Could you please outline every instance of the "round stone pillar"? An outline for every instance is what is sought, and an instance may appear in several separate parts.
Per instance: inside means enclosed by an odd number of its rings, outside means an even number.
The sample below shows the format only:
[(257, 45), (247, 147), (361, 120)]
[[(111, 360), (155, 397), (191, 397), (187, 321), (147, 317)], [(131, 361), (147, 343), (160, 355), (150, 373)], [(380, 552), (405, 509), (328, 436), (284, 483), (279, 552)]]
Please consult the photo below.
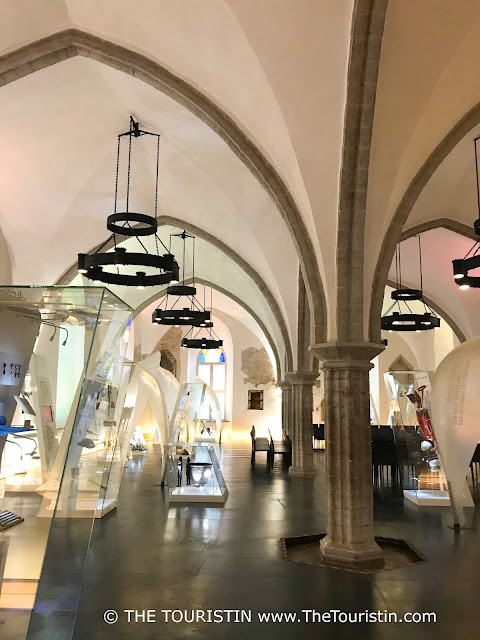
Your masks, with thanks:
[(309, 372), (298, 371), (286, 373), (286, 379), (292, 384), (292, 431), (290, 435), (292, 446), (292, 464), (289, 470), (290, 475), (299, 476), (313, 476), (317, 475), (314, 467), (313, 458), (312, 431), (313, 393), (313, 384), (320, 374)]
[(382, 552), (374, 538), (369, 386), (369, 371), (373, 366), (370, 361), (383, 350), (383, 346), (369, 343), (331, 343), (313, 345), (312, 350), (322, 362), (325, 384), (326, 475), (327, 481), (327, 535), (320, 543), (320, 550), (325, 562), (336, 566), (360, 569), (371, 568), (383, 565)]
[(292, 386), (289, 382), (285, 381), (278, 381), (278, 386), (282, 391), (282, 428), (286, 435), (290, 437), (291, 436), (292, 428), (293, 411), (292, 408)]

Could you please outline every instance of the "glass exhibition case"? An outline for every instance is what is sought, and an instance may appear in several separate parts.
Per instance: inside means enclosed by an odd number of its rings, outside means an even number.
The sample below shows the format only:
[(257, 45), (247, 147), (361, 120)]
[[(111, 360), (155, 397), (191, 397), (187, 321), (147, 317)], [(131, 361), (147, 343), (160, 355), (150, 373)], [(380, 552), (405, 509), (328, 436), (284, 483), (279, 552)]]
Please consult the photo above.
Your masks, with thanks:
[[(115, 507), (125, 459), (129, 449), (130, 425), (122, 411), (131, 368), (125, 358), (132, 316), (132, 309), (104, 287), (0, 287), (0, 423), (4, 423), (0, 430), (0, 512), (11, 514), (2, 534), (0, 553), (0, 619), (8, 637), (9, 622), (15, 615), (18, 638), (70, 638), (94, 521)], [(24, 633), (18, 636), (18, 623), (22, 618)], [(59, 622), (63, 632), (58, 636)], [(54, 623), (55, 633), (49, 628)]]
[(390, 414), (389, 420), (393, 428), (398, 461), (405, 498), (417, 504), (426, 506), (437, 505), (448, 505), (449, 501), (446, 480), (436, 441), (434, 427), (431, 417), (431, 382), (427, 371), (390, 371), (384, 375), (389, 402)]
[(207, 384), (199, 382), (195, 383), (183, 383), (180, 387), (170, 426), (170, 441), (165, 447), (165, 482), (168, 486), (169, 502), (225, 502), (228, 493), (215, 450), (214, 443), (220, 443), (222, 425), (221, 410), (217, 396)]
[(206, 383), (181, 383), (170, 427), (170, 442), (221, 442), (222, 428), (221, 410), (217, 396)]
[(196, 443), (173, 443), (165, 446), (166, 474), (165, 480), (168, 487), (169, 503), (184, 502), (224, 503), (229, 495), (213, 444), (198, 442)]

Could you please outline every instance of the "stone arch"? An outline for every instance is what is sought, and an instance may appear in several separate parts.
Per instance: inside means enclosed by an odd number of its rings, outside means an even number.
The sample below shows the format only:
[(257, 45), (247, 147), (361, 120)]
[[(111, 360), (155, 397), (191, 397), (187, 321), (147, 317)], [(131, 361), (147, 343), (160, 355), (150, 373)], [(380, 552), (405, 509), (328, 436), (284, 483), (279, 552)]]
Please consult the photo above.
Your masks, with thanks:
[(388, 0), (355, 0), (351, 39), (351, 46), (347, 83), (347, 101), (346, 105), (340, 183), (337, 247), (337, 340), (341, 342), (364, 341), (364, 293), (363, 280), (364, 258), (364, 241), (368, 172), (379, 63), (385, 18)]
[[(261, 329), (274, 355), (275, 362), (277, 373), (277, 377), (280, 378), (282, 370), (281, 367), (281, 362), (278, 350), (274, 340), (262, 321), (250, 307), (241, 299), (219, 286), (201, 278), (196, 277), (194, 282), (210, 287), (228, 297), (244, 309), (257, 323)], [(166, 287), (161, 290), (157, 291), (134, 310), (134, 318), (156, 300), (163, 296), (166, 291)], [(193, 278), (185, 278), (186, 285), (193, 283)]]
[(84, 56), (133, 76), (161, 91), (188, 109), (220, 136), (247, 167), (271, 197), (286, 224), (297, 252), (306, 285), (310, 309), (313, 341), (324, 342), (327, 327), (326, 300), (313, 245), (300, 212), (286, 185), (276, 170), (254, 143), (249, 139), (233, 119), (203, 94), (185, 81), (147, 57), (124, 47), (77, 29), (67, 29), (0, 56), (0, 87), (41, 69), (75, 56)]
[[(425, 302), (438, 314), (445, 320), (452, 330), (461, 344), (466, 341), (466, 336), (457, 324), (453, 319), (439, 304), (428, 297), (424, 296)], [(386, 285), (391, 287), (395, 289), (397, 285), (393, 280), (387, 279)]]
[[(168, 225), (184, 229), (215, 246), (236, 263), (255, 282), (265, 299), (279, 327), (285, 347), (285, 371), (293, 370), (293, 350), (286, 322), (275, 297), (262, 277), (253, 267), (230, 247), (212, 234), (190, 223), (171, 216), (158, 216), (158, 226)], [(197, 282), (211, 286), (236, 302), (246, 310), (252, 316), (262, 329), (275, 355), (279, 376), (281, 371), (278, 351), (270, 334), (258, 316), (237, 297), (221, 288), (196, 277)], [(75, 262), (56, 280), (55, 285), (67, 285), (77, 274), (77, 266)], [(105, 251), (114, 247), (113, 240), (106, 244), (102, 243), (93, 248), (90, 253), (95, 252), (101, 245)], [(152, 300), (138, 308), (141, 312)]]
[[(380, 320), (383, 298), (383, 292), (396, 245), (400, 239), (404, 239), (413, 235), (412, 229), (402, 232), (415, 203), (429, 180), (440, 165), (459, 142), (475, 127), (480, 123), (480, 103), (478, 103), (457, 122), (431, 153), (410, 183), (397, 207), (384, 238), (373, 278), (369, 320), (369, 335), (371, 341), (378, 341), (380, 336)], [(465, 225), (449, 219), (442, 219), (446, 221), (445, 228), (467, 235), (459, 229), (465, 229)], [(415, 227), (417, 234), (419, 229), (424, 230), (432, 229), (439, 226), (445, 226), (436, 221), (431, 221)], [(470, 237), (471, 230), (467, 237)]]

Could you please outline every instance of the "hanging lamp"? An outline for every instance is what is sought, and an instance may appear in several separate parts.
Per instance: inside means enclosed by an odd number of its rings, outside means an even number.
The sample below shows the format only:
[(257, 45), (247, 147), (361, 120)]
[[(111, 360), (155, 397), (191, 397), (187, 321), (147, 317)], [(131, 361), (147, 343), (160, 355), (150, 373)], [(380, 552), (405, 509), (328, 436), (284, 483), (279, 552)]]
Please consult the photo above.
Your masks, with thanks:
[[(391, 296), (393, 303), (381, 319), (381, 329), (390, 332), (394, 331), (403, 332), (419, 332), (440, 328), (440, 319), (425, 301), (423, 295), (423, 274), (421, 240), (418, 234), (419, 269), (420, 275), (420, 289), (402, 287), (401, 274), (401, 248), (398, 244), (395, 252), (396, 268), (396, 289), (392, 291)], [(417, 301), (424, 305), (424, 313), (414, 313), (410, 307), (409, 302)], [(392, 310), (396, 307), (395, 311)]]
[[(182, 282), (168, 287), (166, 296), (160, 302), (158, 306), (152, 313), (152, 323), (162, 325), (175, 325), (173, 326), (189, 325), (193, 327), (208, 327), (213, 325), (210, 321), (210, 311), (205, 311), (205, 305), (202, 306), (196, 297), (197, 290), (195, 286), (195, 237), (189, 234), (184, 230), (181, 234), (170, 234), (170, 248), (171, 246), (172, 238), (180, 238), (183, 242)], [(185, 285), (186, 257), (186, 243), (187, 239), (192, 239), (192, 286)]]
[[(452, 261), (454, 278), (457, 285), (463, 290), (467, 290), (471, 288), (480, 288), (480, 276), (475, 276), (469, 275), (470, 271), (480, 267), (480, 238), (474, 244), (463, 259), (456, 259)], [(480, 137), (474, 138), (475, 168), (476, 176), (477, 204), (478, 218), (473, 225), (475, 234), (480, 237), (480, 188), (477, 143)]]
[[(114, 212), (107, 219), (107, 227), (112, 233), (94, 254), (78, 253), (78, 272), (97, 284), (112, 284), (143, 289), (147, 286), (155, 286), (178, 281), (179, 268), (175, 258), (157, 235), (158, 188), (159, 176), (159, 154), (160, 134), (141, 130), (138, 123), (130, 116), (130, 127), (128, 131), (118, 136)], [(157, 139), (156, 152), (156, 171), (154, 216), (130, 211), (130, 196), (132, 153), (132, 140), (143, 136), (151, 136)], [(124, 138), (128, 138), (128, 155), (126, 205), (124, 212), (117, 212), (121, 143)], [(136, 238), (143, 252), (129, 252), (125, 248), (117, 246), (117, 236), (131, 237)], [(140, 238), (154, 235), (156, 252), (150, 254)], [(114, 252), (102, 252), (102, 250), (112, 239), (114, 244)], [(134, 275), (123, 271), (125, 267), (141, 267)], [(164, 247), (165, 253), (160, 256), (159, 243)], [(147, 273), (146, 269), (152, 269), (154, 273)]]
[[(200, 327), (195, 333), (193, 325), (181, 341), (181, 348), (202, 349), (217, 349), (223, 346), (223, 340), (219, 339), (213, 330), (213, 324), (211, 321), (206, 323), (203, 327)], [(211, 294), (210, 315), (213, 311), (213, 291), (211, 288)], [(205, 287), (204, 289), (204, 296), (205, 294)]]

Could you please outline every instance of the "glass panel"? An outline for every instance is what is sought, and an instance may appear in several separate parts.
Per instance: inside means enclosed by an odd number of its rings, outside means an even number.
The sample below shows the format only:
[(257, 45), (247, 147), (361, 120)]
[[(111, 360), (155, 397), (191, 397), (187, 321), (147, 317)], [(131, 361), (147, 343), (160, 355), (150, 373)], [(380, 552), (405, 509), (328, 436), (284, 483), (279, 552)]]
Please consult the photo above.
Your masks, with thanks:
[(217, 397), (220, 408), (221, 414), (221, 418), (224, 419), (225, 407), (225, 395), (222, 391), (222, 393), (216, 393), (216, 397)]
[(408, 498), (419, 504), (435, 499), (448, 499), (446, 479), (438, 451), (434, 430), (431, 420), (430, 404), (431, 384), (426, 371), (392, 371), (385, 374), (385, 379), (390, 407), (390, 423), (393, 428), (404, 494)]
[(199, 363), (204, 363), (205, 361), (205, 355), (206, 351), (204, 350), (202, 350), (199, 355)]
[[(0, 509), (11, 511), (25, 520), (2, 533), (0, 553), (0, 605), (7, 635), (15, 618), (15, 638), (71, 638), (72, 631), (94, 519), (115, 506), (124, 460), (119, 427), (129, 372), (124, 360), (132, 309), (103, 287), (0, 287), (0, 350), (7, 365), (12, 364), (14, 380), (0, 376), (0, 411), (8, 425), (16, 424), (25, 431), (17, 435), (9, 434), (3, 455), (0, 482), (8, 493), (0, 499)], [(25, 468), (18, 468), (20, 447), (24, 452)]]
[(180, 387), (170, 427), (170, 443), (192, 442), (195, 438), (195, 434), (200, 429), (200, 410), (204, 400), (206, 384), (201, 383), (183, 383)]
[(202, 502), (225, 502), (228, 493), (223, 475), (214, 448), (212, 444), (207, 445), (199, 443), (187, 443), (180, 446), (170, 444), (165, 447), (166, 466), (167, 472), (165, 477), (168, 488), (169, 502), (175, 503)]
[(225, 391), (225, 377), (226, 367), (222, 363), (218, 365), (212, 365), (213, 370), (212, 381), (211, 387), (216, 391)]
[(210, 365), (199, 365), (198, 368), (198, 377), (202, 380), (207, 384), (210, 385)]

